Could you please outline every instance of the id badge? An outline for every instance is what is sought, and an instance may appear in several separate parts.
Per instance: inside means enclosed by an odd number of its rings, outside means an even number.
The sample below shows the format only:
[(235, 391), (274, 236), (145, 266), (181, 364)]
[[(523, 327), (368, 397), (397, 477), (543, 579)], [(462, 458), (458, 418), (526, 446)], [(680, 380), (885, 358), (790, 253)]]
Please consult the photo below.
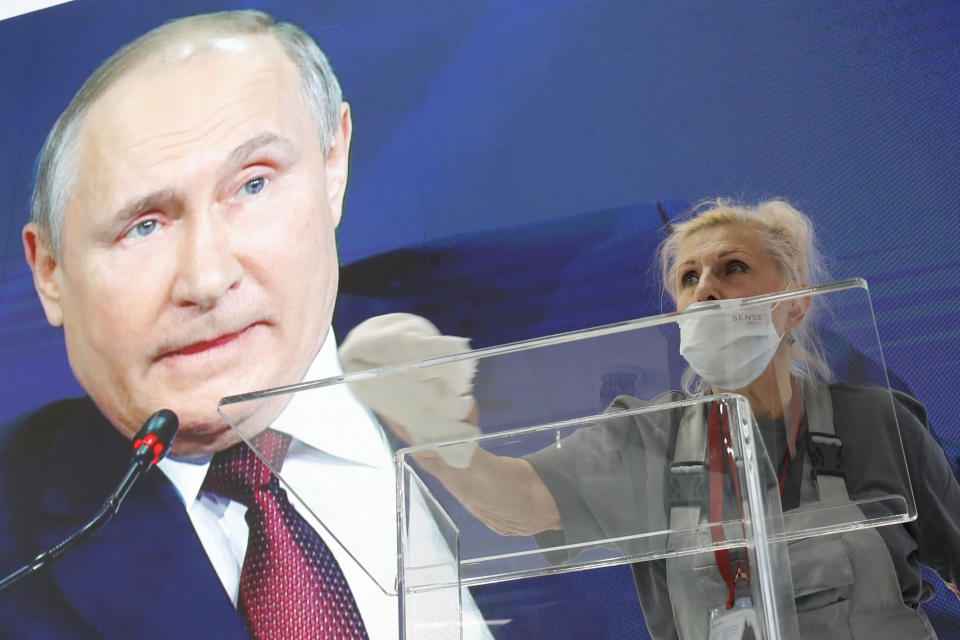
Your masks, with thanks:
[(731, 609), (723, 607), (713, 610), (710, 616), (709, 640), (756, 640), (761, 637), (757, 615), (749, 598), (745, 597), (737, 599)]

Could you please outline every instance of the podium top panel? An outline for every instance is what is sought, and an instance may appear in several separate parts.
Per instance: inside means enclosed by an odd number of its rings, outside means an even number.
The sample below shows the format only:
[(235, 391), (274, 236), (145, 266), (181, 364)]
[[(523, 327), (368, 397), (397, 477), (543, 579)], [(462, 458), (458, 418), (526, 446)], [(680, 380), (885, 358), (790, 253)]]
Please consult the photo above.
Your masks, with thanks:
[(465, 340), (439, 335), (423, 319), (399, 315), (369, 320), (347, 337), (341, 350), (346, 374), (222, 399), (219, 412), (254, 448), (256, 435), (296, 408), (299, 434), (326, 427), (311, 420), (311, 406), (347, 406), (370, 421), (395, 446), (395, 501), (364, 510), (388, 511), (366, 524), (380, 527), (395, 522), (396, 551), (377, 554), (345, 525), (325, 522), (321, 494), (290, 479), (285, 467), (274, 469), (325, 530), (385, 592), (397, 589), (397, 552), (408, 590), (491, 582), (721, 548), (755, 547), (790, 539), (910, 520), (916, 515), (899, 425), (910, 410), (890, 392), (866, 281), (854, 279), (750, 298), (714, 301), (676, 312), (570, 333), (470, 351)]

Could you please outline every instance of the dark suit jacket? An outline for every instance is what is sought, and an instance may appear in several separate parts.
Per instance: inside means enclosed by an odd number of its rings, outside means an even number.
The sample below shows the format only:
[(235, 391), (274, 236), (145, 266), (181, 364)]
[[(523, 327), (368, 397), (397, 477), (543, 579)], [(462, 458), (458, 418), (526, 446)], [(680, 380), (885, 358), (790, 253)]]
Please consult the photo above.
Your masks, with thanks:
[[(115, 638), (124, 640), (158, 638), (248, 638), (245, 629), (198, 540), (175, 488), (158, 469), (151, 469), (133, 488), (114, 519), (90, 541), (52, 567), (29, 577), (0, 594), (0, 638), (35, 639), (62, 638)], [(71, 534), (92, 517), (117, 485), (130, 462), (130, 443), (110, 425), (89, 398), (58, 401), (11, 423), (0, 430), (0, 574), (7, 575)]]

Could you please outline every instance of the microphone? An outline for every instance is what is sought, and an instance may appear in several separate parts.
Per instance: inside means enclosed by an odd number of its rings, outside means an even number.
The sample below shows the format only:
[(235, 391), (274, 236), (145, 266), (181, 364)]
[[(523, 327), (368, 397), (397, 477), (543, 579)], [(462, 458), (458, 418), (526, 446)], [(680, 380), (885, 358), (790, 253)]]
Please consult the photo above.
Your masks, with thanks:
[(133, 460), (144, 465), (144, 471), (155, 465), (166, 455), (179, 427), (178, 417), (173, 411), (166, 409), (161, 409), (150, 416), (134, 437), (133, 442), (134, 453)]
[(0, 581), (0, 592), (27, 576), (36, 572), (76, 549), (88, 540), (117, 513), (120, 505), (136, 481), (166, 455), (179, 427), (179, 422), (175, 413), (167, 409), (161, 409), (150, 416), (133, 438), (133, 453), (131, 465), (115, 491), (109, 496), (95, 516), (79, 530), (52, 548), (37, 556), (29, 563)]

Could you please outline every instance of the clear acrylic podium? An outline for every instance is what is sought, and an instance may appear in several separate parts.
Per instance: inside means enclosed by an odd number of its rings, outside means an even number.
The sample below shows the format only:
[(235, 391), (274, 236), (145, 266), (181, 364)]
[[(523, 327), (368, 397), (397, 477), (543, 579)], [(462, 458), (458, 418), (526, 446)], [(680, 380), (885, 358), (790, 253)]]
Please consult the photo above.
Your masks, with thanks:
[[(387, 597), (397, 597), (397, 637), (406, 639), (496, 637), (536, 606), (501, 601), (495, 620), (484, 620), (470, 598), (470, 588), (538, 578), (539, 598), (551, 599), (549, 576), (630, 563), (661, 562), (665, 570), (641, 589), (666, 589), (682, 638), (707, 638), (712, 616), (725, 612), (729, 600), (751, 606), (756, 638), (799, 638), (796, 598), (807, 593), (804, 548), (847, 532), (905, 522), (917, 517), (911, 491), (872, 489), (840, 498), (823, 490), (826, 482), (843, 483), (845, 425), (825, 426), (814, 408), (836, 388), (869, 389), (869, 398), (882, 406), (887, 419), (872, 427), (899, 467), (890, 473), (908, 475), (866, 282), (855, 279), (743, 300), (721, 301), (693, 310), (414, 362), (404, 362), (315, 381), (224, 398), (219, 411), (248, 441), (260, 419), (296, 405), (301, 409), (358, 396), (369, 400), (371, 419), (390, 420), (381, 414), (380, 395), (416, 400), (419, 387), (435, 387), (425, 397), (443, 398), (443, 382), (454, 369), (475, 371), (471, 386), (476, 410), (462, 422), (480, 424), (478, 435), (408, 446), (395, 451), (396, 500), (392, 511), (375, 521), (395, 523), (394, 548), (374, 552), (351, 539), (348, 531), (324, 523), (318, 503), (275, 469), (324, 534)], [(697, 384), (680, 353), (680, 325), (692, 319), (769, 310), (773, 305), (772, 321), (779, 333), (797, 317), (818, 331), (822, 350), (802, 341), (790, 349), (794, 375), (782, 368), (768, 375), (783, 397), (783, 407), (757, 409), (746, 396)], [(536, 532), (543, 495), (551, 497), (562, 524)], [(801, 450), (807, 461), (795, 483), (782, 471), (784, 455)], [(832, 369), (832, 381), (816, 381), (816, 361), (819, 354)], [(797, 392), (803, 398), (804, 420), (791, 419)], [(737, 573), (732, 590), (719, 567), (725, 562)], [(466, 494), (485, 486), (482, 501)], [(569, 638), (590, 636), (571, 628)]]

